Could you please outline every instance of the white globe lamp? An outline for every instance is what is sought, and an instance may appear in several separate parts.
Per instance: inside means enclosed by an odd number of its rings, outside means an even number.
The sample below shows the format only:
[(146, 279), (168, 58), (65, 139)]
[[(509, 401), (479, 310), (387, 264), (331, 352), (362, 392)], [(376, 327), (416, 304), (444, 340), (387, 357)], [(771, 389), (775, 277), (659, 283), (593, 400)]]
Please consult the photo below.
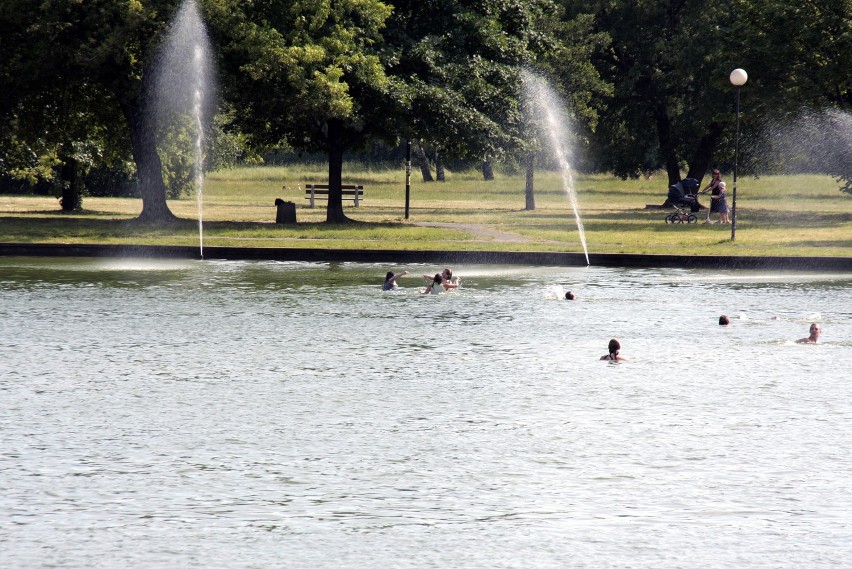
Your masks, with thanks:
[(738, 68), (731, 72), (729, 79), (732, 85), (739, 87), (743, 86), (748, 80), (748, 74), (744, 69)]

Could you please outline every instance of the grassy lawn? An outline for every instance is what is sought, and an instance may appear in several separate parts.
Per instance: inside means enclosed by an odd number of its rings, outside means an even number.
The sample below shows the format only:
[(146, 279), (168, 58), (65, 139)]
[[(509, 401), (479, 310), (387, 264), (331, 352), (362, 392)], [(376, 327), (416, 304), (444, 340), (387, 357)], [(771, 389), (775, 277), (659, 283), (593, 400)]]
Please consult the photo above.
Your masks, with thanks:
[[(561, 176), (552, 172), (536, 172), (536, 210), (524, 211), (524, 176), (499, 176), (493, 182), (484, 182), (478, 172), (449, 172), (445, 183), (420, 183), (419, 172), (413, 171), (409, 220), (404, 220), (405, 170), (369, 170), (360, 165), (347, 164), (343, 182), (364, 184), (366, 195), (359, 209), (344, 201), (347, 215), (361, 224), (325, 225), (325, 202), (310, 210), (303, 190), (308, 182), (325, 182), (324, 168), (294, 167), (262, 167), (225, 170), (209, 174), (204, 189), (203, 225), (205, 246), (287, 247), (517, 251), (582, 251), (573, 211), (563, 191)], [(621, 180), (605, 175), (577, 176), (575, 183), (589, 251), (599, 253), (657, 253), (727, 255), (852, 256), (852, 196), (840, 192), (838, 184), (828, 176), (746, 177), (738, 180), (736, 241), (731, 241), (730, 225), (665, 225), (666, 210), (645, 209), (646, 204), (662, 204), (668, 191), (665, 175), (659, 174), (650, 180)], [(112, 243), (166, 245), (198, 245), (197, 203), (194, 197), (169, 202), (169, 207), (183, 221), (161, 228), (148, 228), (133, 221), (142, 209), (140, 199), (85, 197), (83, 212), (62, 213), (53, 197), (0, 196), (0, 241), (40, 243)], [(297, 225), (275, 225), (275, 198), (297, 203)], [(728, 200), (731, 204), (732, 181), (728, 177)]]

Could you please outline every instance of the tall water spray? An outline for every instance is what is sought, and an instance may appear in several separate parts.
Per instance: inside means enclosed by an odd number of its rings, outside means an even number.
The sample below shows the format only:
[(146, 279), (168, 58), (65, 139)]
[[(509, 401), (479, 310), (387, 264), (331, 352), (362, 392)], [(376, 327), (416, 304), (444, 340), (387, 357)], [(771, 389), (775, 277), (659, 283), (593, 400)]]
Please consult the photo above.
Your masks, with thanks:
[(159, 140), (167, 139), (180, 141), (189, 140), (192, 159), (192, 182), (195, 191), (197, 204), (200, 254), (203, 259), (203, 191), (204, 181), (205, 131), (215, 109), (215, 76), (211, 55), (212, 51), (208, 34), (195, 0), (186, 0), (181, 6), (173, 20), (160, 50), (155, 69), (149, 104), (150, 119), (157, 131)]
[(780, 171), (786, 173), (816, 173), (833, 175), (848, 191), (852, 191), (852, 113), (836, 109), (802, 109), (797, 115), (786, 120), (776, 121), (763, 129), (761, 141), (756, 145), (758, 149), (756, 158), (768, 164), (755, 164), (752, 168), (759, 171), (758, 165), (770, 171)]
[(524, 89), (523, 95), (526, 111), (530, 116), (530, 121), (541, 134), (544, 142), (549, 143), (549, 148), (544, 148), (551, 152), (558, 165), (563, 181), (563, 188), (573, 209), (580, 239), (587, 263), (590, 265), (584, 228), (580, 215), (571, 164), (572, 151), (570, 121), (563, 101), (544, 79), (528, 71), (522, 71), (521, 76)]

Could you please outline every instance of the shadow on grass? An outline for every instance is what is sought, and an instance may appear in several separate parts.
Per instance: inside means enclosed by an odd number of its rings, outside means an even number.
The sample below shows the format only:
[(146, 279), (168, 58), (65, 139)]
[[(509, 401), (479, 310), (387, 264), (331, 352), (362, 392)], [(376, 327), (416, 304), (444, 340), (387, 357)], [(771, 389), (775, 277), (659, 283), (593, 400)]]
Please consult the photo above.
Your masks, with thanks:
[(852, 249), (852, 240), (829, 241), (825, 240), (801, 240), (793, 243), (789, 246), (795, 247), (812, 248), (848, 248)]
[[(738, 221), (745, 221), (752, 225), (768, 228), (809, 227), (836, 227), (852, 222), (852, 214), (832, 212), (780, 212), (772, 210), (748, 210), (738, 210)], [(616, 225), (625, 231), (638, 230), (645, 231), (650, 227), (638, 222), (659, 223), (663, 228), (673, 226), (665, 223), (665, 217), (672, 211), (664, 210), (641, 210), (625, 212), (621, 211), (580, 214), (583, 224), (596, 229)], [(536, 220), (573, 221), (573, 215), (551, 211), (547, 212), (531, 212), (530, 218)], [(706, 209), (696, 214), (700, 225), (706, 215)], [(539, 228), (547, 228), (547, 224), (535, 226)], [(653, 224), (649, 229), (654, 229)]]
[(745, 218), (758, 225), (766, 227), (806, 227), (810, 226), (823, 227), (829, 227), (852, 223), (852, 213), (838, 212), (781, 212), (776, 210), (758, 209), (750, 209), (742, 210), (738, 209), (737, 214), (738, 221)]
[[(0, 242), (37, 242), (64, 237), (94, 240), (106, 238), (113, 239), (148, 236), (175, 236), (192, 237), (198, 233), (198, 220), (180, 218), (158, 225), (145, 224), (137, 219), (101, 219), (88, 216), (60, 214), (44, 218), (33, 218), (25, 214), (0, 216)], [(355, 220), (346, 223), (332, 224), (321, 221), (292, 224), (277, 224), (269, 222), (223, 221), (204, 221), (203, 226), (205, 233), (211, 236), (219, 235), (224, 236), (229, 235), (285, 232), (292, 233), (334, 233), (342, 230), (363, 229), (388, 229), (413, 226), (392, 222), (368, 222)]]

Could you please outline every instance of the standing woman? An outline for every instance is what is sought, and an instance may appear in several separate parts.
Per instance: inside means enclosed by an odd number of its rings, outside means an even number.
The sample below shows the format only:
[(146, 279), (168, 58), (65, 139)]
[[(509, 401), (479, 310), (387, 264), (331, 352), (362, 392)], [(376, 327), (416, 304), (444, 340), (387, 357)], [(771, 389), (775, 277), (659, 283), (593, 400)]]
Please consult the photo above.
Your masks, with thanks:
[(711, 213), (720, 213), (720, 222), (722, 222), (722, 213), (720, 209), (720, 197), (724, 201), (725, 211), (725, 216), (727, 216), (727, 203), (724, 197), (725, 184), (721, 178), (721, 173), (719, 169), (713, 169), (711, 182), (699, 193), (706, 193), (709, 189), (711, 192), (711, 203), (707, 213), (705, 224), (711, 223)]

